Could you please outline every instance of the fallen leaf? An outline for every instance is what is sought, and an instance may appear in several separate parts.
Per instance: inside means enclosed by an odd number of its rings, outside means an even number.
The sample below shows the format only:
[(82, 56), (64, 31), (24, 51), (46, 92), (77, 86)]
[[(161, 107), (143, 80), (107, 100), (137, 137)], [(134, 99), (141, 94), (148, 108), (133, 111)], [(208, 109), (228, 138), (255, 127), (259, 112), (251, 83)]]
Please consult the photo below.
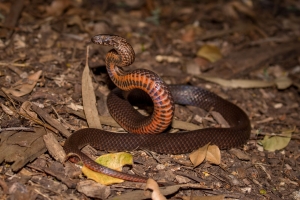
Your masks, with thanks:
[(105, 186), (95, 182), (91, 180), (82, 180), (84, 181), (79, 181), (76, 187), (77, 190), (82, 193), (89, 197), (99, 199), (107, 199), (110, 194), (111, 194), (111, 191), (109, 186)]
[(195, 39), (196, 31), (196, 27), (192, 26), (188, 26), (185, 30), (184, 34), (182, 36), (182, 41), (187, 42), (193, 42)]
[(198, 57), (202, 57), (210, 61), (211, 62), (215, 62), (221, 59), (222, 57), (222, 55), (218, 47), (210, 45), (205, 45), (203, 46), (198, 50), (197, 55)]
[(246, 15), (252, 18), (255, 18), (255, 13), (251, 4), (247, 4), (243, 3), (246, 1), (233, 1), (224, 5), (223, 10), (226, 15), (234, 19), (239, 19), (239, 13)]
[(215, 145), (209, 145), (207, 150), (206, 159), (209, 162), (213, 164), (219, 165), (221, 162), (221, 155), (219, 147)]
[[(100, 164), (104, 166), (118, 171), (122, 171), (122, 167), (125, 165), (132, 165), (133, 163), (133, 158), (131, 154), (123, 152), (118, 152), (120, 153), (114, 153), (103, 155), (97, 158), (95, 161)], [(112, 177), (99, 173), (95, 172), (84, 166), (82, 169), (82, 171), (88, 178), (93, 180), (104, 185), (108, 185), (116, 183), (120, 183), (124, 181), (124, 180)]]
[(284, 89), (288, 87), (292, 84), (292, 80), (288, 77), (281, 77), (276, 79), (272, 81), (251, 80), (234, 79), (228, 80), (217, 77), (208, 77), (204, 75), (200, 74), (195, 76), (197, 77), (204, 80), (219, 84), (220, 85), (227, 87), (236, 88), (261, 88), (277, 86), (279, 90), (280, 89)]
[(51, 5), (47, 7), (46, 6), (46, 10), (47, 16), (60, 16), (66, 8), (70, 6), (70, 1), (68, 0), (56, 0), (52, 1)]
[(38, 118), (37, 114), (33, 111), (32, 110), (31, 105), (32, 107), (32, 103), (28, 101), (24, 101), (26, 102), (23, 102), (20, 108), (20, 113), (24, 115), (22, 116), (27, 116), (33, 119), (38, 119)]
[(77, 25), (80, 29), (82, 31), (86, 31), (84, 27), (84, 23), (81, 17), (77, 15), (76, 15), (69, 17), (67, 20), (67, 24), (71, 26), (73, 25)]
[(209, 144), (208, 142), (208, 144), (202, 147), (197, 150), (192, 152), (189, 156), (190, 159), (194, 166), (195, 167), (199, 165), (203, 162), (206, 157), (207, 151)]
[(82, 110), (83, 110), (83, 106), (75, 104), (73, 102), (68, 105), (66, 106), (69, 108), (75, 111)]
[(33, 74), (32, 74), (25, 79), (22, 79), (18, 81), (10, 88), (9, 89), (5, 88), (2, 87), (2, 90), (6, 93), (12, 94), (14, 96), (18, 97), (23, 96), (30, 93), (33, 89), (38, 81), (40, 76), (41, 76), (42, 72), (42, 70), (40, 70)]
[(283, 131), (280, 135), (272, 136), (268, 136), (267, 134), (261, 142), (265, 150), (270, 151), (280, 150), (286, 147), (289, 143), (291, 139), (292, 133), (296, 130), (295, 129), (291, 130), (289, 130)]
[[(121, 200), (119, 199), (126, 200), (137, 200), (146, 199), (150, 199), (152, 194), (148, 191), (138, 190), (133, 190), (133, 191), (121, 194), (121, 195), (110, 198), (107, 200)], [(190, 186), (190, 184), (185, 184), (181, 185), (176, 185), (164, 187), (160, 189), (161, 193), (165, 196), (173, 194), (177, 192), (181, 187), (185, 188)], [(199, 184), (198, 184), (196, 188), (199, 188)]]
[(146, 189), (148, 189), (152, 190), (152, 192), (151, 196), (152, 200), (166, 200), (166, 199), (160, 191), (159, 187), (157, 183), (157, 182), (152, 179), (148, 179), (146, 185)]
[(285, 89), (289, 87), (293, 84), (293, 81), (288, 77), (284, 76), (282, 77), (277, 77), (279, 78), (275, 79), (275, 83), (278, 89)]
[(172, 128), (182, 129), (187, 130), (194, 130), (201, 129), (204, 127), (195, 124), (183, 121), (181, 121), (173, 119), (171, 124)]
[(14, 116), (14, 112), (8, 107), (1, 103), (2, 104), (0, 104), (3, 111), (7, 114), (12, 116), (13, 114)]
[(86, 62), (85, 67), (82, 76), (82, 98), (84, 111), (89, 128), (95, 128), (102, 129), (102, 128), (98, 115), (98, 113), (96, 105), (96, 99), (93, 86), (92, 81), (90, 74), (90, 71), (88, 63), (89, 47), (87, 45)]

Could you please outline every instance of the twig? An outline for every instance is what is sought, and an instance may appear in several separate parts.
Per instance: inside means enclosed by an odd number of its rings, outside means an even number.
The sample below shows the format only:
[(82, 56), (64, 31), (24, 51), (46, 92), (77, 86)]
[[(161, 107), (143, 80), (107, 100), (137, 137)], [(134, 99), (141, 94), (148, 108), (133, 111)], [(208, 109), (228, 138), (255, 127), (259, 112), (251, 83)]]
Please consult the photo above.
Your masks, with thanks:
[(34, 129), (30, 127), (12, 127), (8, 128), (0, 128), (0, 133), (4, 131), (26, 131), (31, 132), (29, 131), (34, 131)]
[(7, 62), (9, 63), (4, 62), (0, 62), (1, 67), (3, 64), (3, 66), (10, 65), (18, 67), (27, 67), (30, 65), (27, 63), (13, 63)]

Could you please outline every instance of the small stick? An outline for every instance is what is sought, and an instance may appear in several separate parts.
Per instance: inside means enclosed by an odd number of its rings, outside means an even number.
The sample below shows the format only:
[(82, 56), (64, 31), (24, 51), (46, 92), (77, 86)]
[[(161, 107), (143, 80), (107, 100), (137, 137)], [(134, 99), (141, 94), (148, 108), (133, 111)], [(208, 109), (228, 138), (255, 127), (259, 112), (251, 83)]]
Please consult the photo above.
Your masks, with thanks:
[(30, 127), (12, 127), (8, 128), (0, 128), (0, 133), (4, 131), (26, 131), (31, 132), (29, 131), (34, 131), (34, 129)]

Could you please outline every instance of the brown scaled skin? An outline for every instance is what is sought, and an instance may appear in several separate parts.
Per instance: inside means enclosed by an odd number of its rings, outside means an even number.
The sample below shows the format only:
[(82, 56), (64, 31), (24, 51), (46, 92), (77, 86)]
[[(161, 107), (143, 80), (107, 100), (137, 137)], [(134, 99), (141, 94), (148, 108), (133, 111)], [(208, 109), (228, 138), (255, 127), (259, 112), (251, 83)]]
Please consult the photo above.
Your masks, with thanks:
[[(98, 172), (114, 177), (126, 180), (140, 182), (146, 182), (146, 178), (134, 175), (130, 175), (107, 168), (96, 163), (80, 151), (82, 147), (88, 144), (99, 150), (122, 151), (129, 151), (141, 149), (154, 151), (158, 153), (171, 154), (177, 154), (190, 152), (208, 143), (215, 144), (224, 149), (239, 146), (245, 143), (249, 139), (251, 129), (249, 120), (246, 114), (237, 106), (208, 91), (197, 87), (185, 85), (167, 85), (154, 73), (148, 70), (141, 69), (132, 71), (128, 73), (122, 70), (120, 67), (125, 67), (131, 64), (134, 60), (134, 51), (124, 38), (118, 36), (104, 35), (97, 35), (92, 38), (92, 42), (96, 44), (112, 46), (114, 49), (108, 52), (106, 56), (106, 64), (108, 73), (113, 82), (121, 89), (127, 91), (138, 88), (148, 93), (154, 104), (154, 110), (151, 116), (147, 117), (142, 116), (134, 110), (130, 104), (122, 96), (120, 91), (116, 89), (109, 94), (107, 102), (110, 113), (114, 118), (129, 134), (122, 134), (114, 133), (92, 128), (82, 129), (72, 134), (66, 141), (64, 147), (66, 153), (72, 156), (77, 155), (82, 160), (86, 167)], [(174, 103), (185, 105), (197, 106), (207, 110), (213, 109), (218, 112), (226, 119), (231, 128), (210, 128), (180, 133), (166, 134), (156, 134), (164, 131), (170, 124), (173, 116), (174, 108)]]

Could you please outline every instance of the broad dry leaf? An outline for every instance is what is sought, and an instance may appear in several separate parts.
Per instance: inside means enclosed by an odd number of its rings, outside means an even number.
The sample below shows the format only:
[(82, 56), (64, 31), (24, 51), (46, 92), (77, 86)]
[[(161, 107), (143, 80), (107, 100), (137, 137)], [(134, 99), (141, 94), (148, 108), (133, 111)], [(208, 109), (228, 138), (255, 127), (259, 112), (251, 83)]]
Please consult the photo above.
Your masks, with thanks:
[(217, 47), (210, 45), (206, 45), (202, 46), (198, 51), (197, 54), (198, 57), (202, 57), (205, 58), (211, 62), (215, 62), (221, 59), (222, 57), (222, 55), (218, 47)]
[(22, 79), (16, 82), (12, 87), (13, 88), (6, 89), (8, 88), (2, 88), (2, 90), (6, 93), (12, 94), (14, 96), (18, 97), (23, 96), (30, 93), (34, 88), (40, 77), (42, 73), (42, 70), (40, 70), (33, 74), (32, 74), (25, 79)]
[(96, 105), (96, 99), (93, 86), (91, 77), (90, 76), (90, 71), (88, 63), (88, 59), (89, 47), (87, 47), (86, 64), (83, 72), (82, 79), (82, 95), (84, 112), (86, 117), (87, 122), (90, 128), (95, 128), (102, 129), (102, 128), (98, 115), (98, 113)]
[(228, 80), (216, 77), (209, 77), (202, 75), (197, 75), (197, 77), (211, 82), (216, 83), (223, 86), (227, 87), (238, 88), (262, 88), (274, 86), (274, 81), (269, 81), (251, 80), (246, 80), (236, 79)]
[(214, 164), (219, 165), (221, 162), (221, 155), (219, 147), (215, 145), (209, 145), (208, 150), (207, 148), (206, 160), (211, 163)]
[(289, 87), (293, 84), (293, 82), (289, 77), (283, 76), (284, 77), (280, 77), (276, 79), (275, 78), (275, 83), (278, 89), (285, 89)]
[(294, 130), (287, 130), (282, 132), (282, 134), (274, 136), (267, 136), (267, 134), (261, 142), (265, 150), (270, 151), (280, 150), (286, 147), (289, 143), (291, 139), (292, 133), (296, 130), (292, 129)]
[(207, 151), (209, 144), (208, 142), (208, 144), (202, 147), (197, 150), (192, 152), (189, 156), (190, 159), (194, 166), (195, 167), (199, 165), (203, 162), (206, 157)]
[(152, 190), (152, 192), (151, 196), (152, 200), (166, 200), (166, 199), (163, 194), (161, 194), (159, 187), (156, 181), (152, 179), (148, 179), (146, 185), (146, 189), (148, 189)]
[(228, 80), (216, 77), (208, 77), (204, 75), (200, 74), (201, 75), (195, 75), (199, 78), (203, 79), (207, 81), (213, 82), (226, 87), (239, 88), (261, 88), (277, 86), (278, 89), (285, 89), (289, 87), (293, 84), (292, 80), (288, 77), (284, 76), (285, 77), (280, 77), (276, 79), (273, 81), (250, 80), (234, 79)]
[[(104, 155), (97, 158), (96, 161), (98, 163), (109, 168), (119, 171), (122, 171), (122, 167), (125, 165), (132, 165), (133, 163), (133, 158), (131, 154), (123, 152), (118, 152), (120, 153), (113, 153)], [(112, 177), (99, 173), (93, 171), (84, 166), (82, 169), (82, 171), (88, 178), (93, 180), (104, 185), (108, 185), (116, 183), (120, 183), (124, 181), (121, 179), (116, 178)]]

